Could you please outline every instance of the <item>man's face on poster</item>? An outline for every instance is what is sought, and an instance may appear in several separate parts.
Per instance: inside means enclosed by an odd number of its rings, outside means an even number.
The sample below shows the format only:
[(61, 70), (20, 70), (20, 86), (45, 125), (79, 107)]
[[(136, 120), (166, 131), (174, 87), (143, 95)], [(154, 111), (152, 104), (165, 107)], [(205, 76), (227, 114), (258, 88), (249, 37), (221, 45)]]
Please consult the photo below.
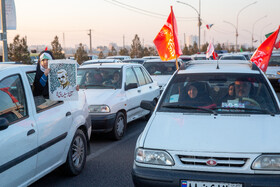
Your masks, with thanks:
[(63, 85), (67, 84), (68, 80), (67, 73), (66, 71), (62, 69), (63, 70), (59, 70), (57, 73), (57, 76), (59, 81), (61, 85)]

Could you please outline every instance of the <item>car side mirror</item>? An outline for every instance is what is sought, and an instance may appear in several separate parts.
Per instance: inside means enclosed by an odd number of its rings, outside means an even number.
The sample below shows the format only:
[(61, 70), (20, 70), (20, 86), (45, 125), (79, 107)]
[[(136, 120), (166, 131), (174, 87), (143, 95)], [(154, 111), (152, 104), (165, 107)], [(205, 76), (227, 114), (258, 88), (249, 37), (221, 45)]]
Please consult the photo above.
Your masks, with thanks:
[(0, 118), (0, 130), (4, 130), (8, 128), (9, 126), (9, 121), (5, 118)]
[(125, 86), (125, 90), (130, 90), (131, 89), (138, 88), (138, 87), (137, 83), (131, 83)]
[(140, 104), (140, 107), (144, 109), (149, 110), (150, 112), (154, 112), (153, 111), (156, 105), (156, 103), (157, 102), (153, 101), (142, 100)]

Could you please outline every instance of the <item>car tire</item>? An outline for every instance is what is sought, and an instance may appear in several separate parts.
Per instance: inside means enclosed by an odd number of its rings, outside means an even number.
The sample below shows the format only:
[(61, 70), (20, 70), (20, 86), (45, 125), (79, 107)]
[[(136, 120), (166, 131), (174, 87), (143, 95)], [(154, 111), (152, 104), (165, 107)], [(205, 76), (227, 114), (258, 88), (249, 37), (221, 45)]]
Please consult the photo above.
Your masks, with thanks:
[(126, 118), (123, 112), (118, 112), (116, 115), (116, 117), (114, 123), (113, 129), (111, 133), (111, 135), (114, 140), (119, 140), (124, 136), (126, 129), (127, 124), (126, 119)]
[(70, 146), (67, 157), (66, 164), (65, 162), (64, 168), (65, 170), (68, 175), (75, 176), (81, 173), (84, 167), (86, 162), (87, 148), (87, 141), (84, 133), (82, 130), (78, 129), (75, 134), (71, 143)]

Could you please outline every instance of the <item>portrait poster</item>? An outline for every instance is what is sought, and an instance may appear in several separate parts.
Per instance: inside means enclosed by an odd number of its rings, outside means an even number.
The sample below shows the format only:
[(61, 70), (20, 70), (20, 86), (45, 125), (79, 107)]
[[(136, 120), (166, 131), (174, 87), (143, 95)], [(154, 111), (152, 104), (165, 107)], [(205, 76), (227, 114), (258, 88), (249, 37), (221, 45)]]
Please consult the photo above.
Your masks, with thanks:
[(48, 77), (49, 85), (49, 92), (50, 100), (58, 101), (71, 100), (77, 100), (78, 98), (78, 91), (76, 90), (77, 80), (77, 62), (72, 60), (50, 60), (49, 63), (50, 72)]

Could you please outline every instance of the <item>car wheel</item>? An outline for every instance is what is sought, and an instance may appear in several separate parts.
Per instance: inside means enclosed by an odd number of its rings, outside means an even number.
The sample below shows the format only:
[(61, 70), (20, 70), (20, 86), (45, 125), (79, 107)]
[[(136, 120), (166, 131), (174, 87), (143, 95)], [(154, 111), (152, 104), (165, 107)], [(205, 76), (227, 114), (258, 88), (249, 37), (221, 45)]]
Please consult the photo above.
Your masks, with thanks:
[(81, 173), (84, 167), (86, 162), (87, 148), (87, 141), (84, 133), (82, 130), (78, 129), (75, 134), (70, 146), (68, 153), (67, 160), (65, 164), (65, 167), (67, 174), (72, 175), (77, 175)]
[(124, 135), (126, 128), (127, 123), (126, 120), (125, 116), (122, 112), (118, 112), (115, 119), (114, 126), (112, 132), (112, 138), (116, 140), (120, 140)]

